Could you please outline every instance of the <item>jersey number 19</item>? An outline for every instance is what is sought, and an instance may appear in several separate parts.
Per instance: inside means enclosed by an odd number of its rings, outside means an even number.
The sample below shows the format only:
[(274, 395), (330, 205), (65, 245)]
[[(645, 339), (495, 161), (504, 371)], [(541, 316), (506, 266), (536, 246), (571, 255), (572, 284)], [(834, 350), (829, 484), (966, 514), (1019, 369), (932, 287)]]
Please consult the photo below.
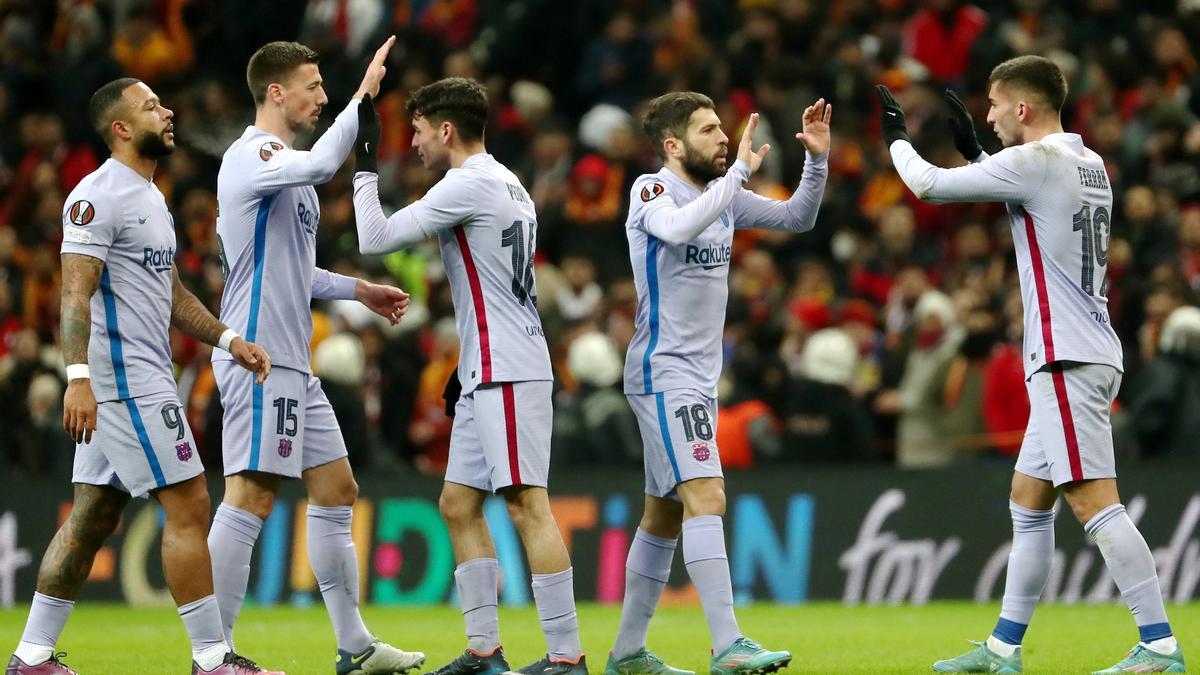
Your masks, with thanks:
[[(1105, 268), (1107, 264), (1110, 229), (1110, 217), (1108, 209), (1103, 206), (1097, 206), (1093, 209), (1090, 204), (1083, 204), (1081, 210), (1073, 215), (1073, 231), (1082, 231), (1082, 267), (1080, 283), (1082, 290), (1088, 295), (1094, 296), (1094, 281), (1097, 267)], [(1105, 297), (1107, 288), (1107, 279), (1101, 271), (1102, 279), (1100, 295)]]

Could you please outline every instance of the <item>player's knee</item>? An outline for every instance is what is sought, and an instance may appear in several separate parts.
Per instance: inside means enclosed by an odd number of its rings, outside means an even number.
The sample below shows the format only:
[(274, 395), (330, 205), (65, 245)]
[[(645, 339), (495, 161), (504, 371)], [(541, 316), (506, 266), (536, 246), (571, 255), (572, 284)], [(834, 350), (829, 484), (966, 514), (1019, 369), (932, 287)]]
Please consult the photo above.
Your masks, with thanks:
[(461, 499), (456, 499), (453, 495), (443, 491), (439, 498), (439, 511), (447, 524), (452, 527), (468, 522), (473, 516), (473, 506)]
[(117, 490), (95, 486), (80, 485), (76, 491), (71, 517), (67, 524), (71, 529), (72, 539), (79, 545), (96, 551), (110, 535), (117, 529), (124, 506), (128, 503), (128, 495)]

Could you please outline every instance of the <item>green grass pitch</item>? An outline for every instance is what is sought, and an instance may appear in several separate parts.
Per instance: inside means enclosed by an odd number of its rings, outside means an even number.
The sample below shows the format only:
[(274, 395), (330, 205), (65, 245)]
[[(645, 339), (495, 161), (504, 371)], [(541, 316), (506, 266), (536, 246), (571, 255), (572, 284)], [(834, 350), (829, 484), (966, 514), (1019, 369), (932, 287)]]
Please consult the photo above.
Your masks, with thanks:
[[(851, 607), (824, 602), (789, 607), (762, 603), (737, 608), (740, 625), (745, 633), (772, 649), (790, 649), (796, 657), (786, 672), (831, 673), (929, 673), (932, 661), (967, 651), (966, 639), (984, 639), (997, 616), (998, 605), (943, 602), (920, 607)], [(58, 646), (71, 655), (65, 661), (84, 675), (187, 674), (189, 665), (187, 641), (180, 621), (172, 609), (135, 610), (123, 606), (83, 604), (75, 611)], [(1028, 672), (1086, 672), (1111, 665), (1136, 641), (1137, 633), (1124, 605), (1040, 607), (1026, 639), (1024, 660)], [(290, 675), (332, 674), (335, 645), (324, 610), (320, 607), (245, 609), (238, 625), (238, 649), (264, 666), (284, 670)], [(464, 648), (461, 617), (454, 607), (366, 608), (367, 625), (382, 638), (402, 648), (426, 652), (428, 668), (443, 665)], [(651, 626), (649, 647), (673, 665), (707, 674), (709, 642), (703, 616), (698, 606), (662, 607)], [(533, 608), (501, 610), (501, 637), (513, 668), (539, 659), (546, 649)], [(601, 673), (619, 621), (619, 607), (584, 603), (579, 609), (582, 637), (591, 672)], [(1172, 624), (1186, 651), (1200, 659), (1200, 603), (1167, 607)], [(26, 609), (0, 611), (0, 649), (6, 656), (20, 638)]]

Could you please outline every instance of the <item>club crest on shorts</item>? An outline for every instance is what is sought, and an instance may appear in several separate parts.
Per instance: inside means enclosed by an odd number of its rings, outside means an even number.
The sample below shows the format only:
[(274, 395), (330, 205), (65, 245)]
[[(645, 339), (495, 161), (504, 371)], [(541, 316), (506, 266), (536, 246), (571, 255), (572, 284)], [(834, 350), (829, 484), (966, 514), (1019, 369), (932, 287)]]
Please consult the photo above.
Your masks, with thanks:
[(711, 453), (706, 443), (700, 442), (692, 444), (692, 454), (695, 460), (701, 462), (705, 462), (711, 457)]
[(642, 202), (649, 202), (664, 193), (665, 189), (663, 184), (656, 182), (642, 188), (640, 195)]
[(284, 148), (282, 144), (275, 141), (269, 141), (260, 146), (259, 156), (261, 160), (265, 162), (270, 160), (276, 152)]
[(78, 226), (84, 226), (93, 221), (95, 214), (94, 206), (88, 200), (76, 200), (70, 207), (68, 211), (68, 217), (71, 223)]
[(193, 455), (193, 450), (189, 442), (186, 441), (175, 445), (176, 454), (179, 461), (188, 462)]
[(292, 452), (292, 440), (287, 438), (280, 438), (277, 450), (280, 457), (288, 457)]

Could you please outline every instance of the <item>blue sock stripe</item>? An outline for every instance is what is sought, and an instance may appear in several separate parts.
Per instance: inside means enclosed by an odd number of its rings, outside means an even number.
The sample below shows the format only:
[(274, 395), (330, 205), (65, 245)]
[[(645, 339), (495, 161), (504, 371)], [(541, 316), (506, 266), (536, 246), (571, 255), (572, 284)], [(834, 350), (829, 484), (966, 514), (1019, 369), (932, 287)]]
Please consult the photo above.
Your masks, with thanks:
[(1010, 645), (1020, 645), (1028, 626), (1027, 624), (1023, 624), (1003, 618), (999, 618), (991, 635)]
[(1140, 641), (1144, 643), (1148, 643), (1152, 641), (1169, 637), (1174, 634), (1166, 621), (1161, 623), (1149, 624), (1138, 627), (1140, 636)]

